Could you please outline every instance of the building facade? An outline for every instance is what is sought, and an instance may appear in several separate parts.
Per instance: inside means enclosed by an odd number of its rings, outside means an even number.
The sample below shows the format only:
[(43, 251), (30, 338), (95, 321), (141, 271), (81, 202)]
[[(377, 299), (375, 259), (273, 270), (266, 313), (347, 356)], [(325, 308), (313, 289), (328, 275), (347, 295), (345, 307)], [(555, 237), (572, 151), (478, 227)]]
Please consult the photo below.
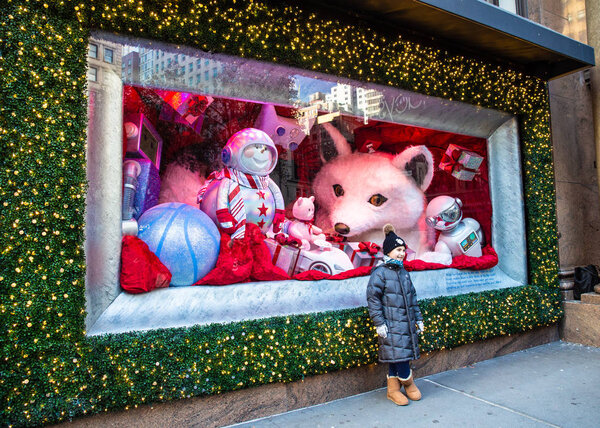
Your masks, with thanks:
[[(227, 9), (177, 2), (95, 2), (93, 8), (67, 2), (42, 5), (16, 1), (2, 7), (1, 39), (10, 45), (0, 55), (2, 106), (13, 114), (0, 116), (0, 140), (5, 148), (0, 182), (3, 266), (0, 311), (8, 322), (2, 345), (6, 352), (2, 379), (3, 425), (42, 425), (93, 416), (127, 409), (139, 425), (149, 404), (172, 401), (159, 410), (165, 415), (181, 404), (194, 424), (228, 424), (332, 397), (321, 390), (349, 393), (380, 386), (366, 379), (385, 378), (377, 362), (375, 332), (364, 306), (367, 275), (379, 254), (375, 235), (365, 235), (352, 223), (401, 217), (419, 207), (405, 231), (415, 256), (406, 262), (418, 292), (427, 328), (420, 341), (421, 351), (446, 360), (448, 350), (513, 348), (555, 339), (562, 313), (558, 269), (589, 263), (595, 255), (597, 200), (589, 87), (584, 69), (594, 64), (591, 48), (547, 29), (570, 23), (565, 2), (513, 2), (498, 1), (498, 7), (474, 0), (455, 2), (433, 0), (396, 2), (402, 12), (386, 10), (386, 4), (358, 1), (317, 6), (255, 1), (239, 2)], [(278, 206), (270, 181), (239, 174), (237, 184), (248, 182), (256, 216), (275, 222), (273, 207), (293, 221), (294, 198), (316, 196), (317, 224), (329, 226), (330, 249), (316, 252), (323, 259), (337, 253), (343, 261), (316, 259), (292, 245), (250, 231), (242, 245), (219, 233), (214, 219), (194, 208), (185, 221), (177, 217), (190, 210), (181, 201), (165, 206), (154, 258), (142, 244), (145, 210), (135, 211), (137, 238), (123, 233), (124, 208), (136, 203), (128, 188), (148, 199), (164, 189), (192, 188), (194, 205), (201, 187), (223, 179), (234, 155), (282, 167), (270, 170), (285, 193), (285, 207)], [(479, 255), (451, 258), (450, 264), (424, 262), (419, 245), (429, 239), (421, 221), (429, 198), (449, 194), (463, 200), (468, 219), (477, 217), (486, 239), (476, 230), (461, 242), (465, 253), (479, 242)], [(168, 287), (177, 267), (187, 265), (194, 274), (212, 262), (212, 282)], [(238, 148), (228, 141), (241, 130), (258, 127), (273, 142)], [(239, 193), (235, 186), (218, 202), (232, 202)], [(161, 249), (176, 257), (170, 271)], [(222, 263), (202, 250), (217, 249)], [(534, 17), (541, 27), (513, 13)], [(340, 210), (352, 220), (334, 220)], [(401, 23), (409, 15), (413, 28)], [(352, 17), (340, 11), (355, 8)], [(171, 228), (181, 233), (169, 239)]]

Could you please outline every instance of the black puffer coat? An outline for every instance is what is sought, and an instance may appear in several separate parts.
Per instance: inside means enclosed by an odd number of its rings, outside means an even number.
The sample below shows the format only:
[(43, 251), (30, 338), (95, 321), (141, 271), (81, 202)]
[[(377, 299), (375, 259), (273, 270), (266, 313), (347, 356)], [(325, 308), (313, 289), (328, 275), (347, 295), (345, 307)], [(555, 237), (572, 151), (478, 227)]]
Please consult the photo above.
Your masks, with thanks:
[(389, 263), (378, 266), (372, 271), (367, 290), (367, 302), (370, 316), (376, 327), (386, 323), (388, 330), (387, 338), (379, 338), (379, 362), (398, 362), (407, 361), (419, 358), (418, 336), (416, 322), (422, 320), (421, 312), (418, 306), (416, 292), (408, 273), (404, 268), (394, 264)]

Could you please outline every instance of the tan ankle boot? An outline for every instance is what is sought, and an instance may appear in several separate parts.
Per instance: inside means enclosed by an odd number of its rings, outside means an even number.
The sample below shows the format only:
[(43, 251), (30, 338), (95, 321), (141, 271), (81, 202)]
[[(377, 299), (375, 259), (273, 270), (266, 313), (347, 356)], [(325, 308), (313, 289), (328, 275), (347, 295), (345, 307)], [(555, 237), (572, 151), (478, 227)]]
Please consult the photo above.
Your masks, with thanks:
[(401, 391), (401, 387), (400, 380), (395, 377), (387, 377), (387, 398), (392, 401), (396, 404), (402, 406), (410, 404), (407, 398)]
[(420, 400), (422, 396), (420, 391), (414, 382), (413, 375), (411, 369), (410, 376), (406, 379), (399, 379), (402, 386), (404, 386), (406, 392), (406, 396), (411, 400), (416, 401)]

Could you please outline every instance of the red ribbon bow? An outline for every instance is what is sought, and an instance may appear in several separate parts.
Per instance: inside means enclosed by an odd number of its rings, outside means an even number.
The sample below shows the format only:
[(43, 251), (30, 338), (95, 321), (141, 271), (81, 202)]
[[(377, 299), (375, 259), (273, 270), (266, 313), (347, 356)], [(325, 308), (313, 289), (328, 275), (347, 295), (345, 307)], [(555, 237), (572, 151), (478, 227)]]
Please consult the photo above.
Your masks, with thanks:
[(466, 149), (458, 148), (454, 148), (449, 155), (446, 152), (442, 157), (440, 167), (443, 170), (449, 173), (456, 171), (466, 171), (470, 172), (477, 173), (478, 169), (471, 169), (460, 163), (459, 164), (459, 159), (462, 153)]
[(377, 254), (380, 249), (380, 246), (374, 243), (364, 241), (366, 242), (359, 242), (358, 247), (359, 251), (369, 253), (369, 255), (374, 256)]
[(446, 152), (443, 156), (441, 162), (441, 166), (443, 170), (451, 173), (455, 170), (460, 170), (465, 167), (458, 163), (459, 156), (460, 158), (461, 150), (459, 149), (454, 149), (449, 156)]
[(297, 238), (289, 236), (287, 236), (282, 233), (280, 233), (274, 236), (276, 242), (281, 245), (287, 245), (292, 246), (297, 248), (301, 246), (302, 242)]
[(326, 234), (326, 241), (330, 242), (339, 243), (345, 242), (347, 238), (341, 235), (338, 235)]
[(187, 112), (185, 116), (191, 115), (196, 117), (201, 115), (206, 109), (208, 105), (208, 100), (204, 97), (193, 96), (188, 104), (188, 108)]

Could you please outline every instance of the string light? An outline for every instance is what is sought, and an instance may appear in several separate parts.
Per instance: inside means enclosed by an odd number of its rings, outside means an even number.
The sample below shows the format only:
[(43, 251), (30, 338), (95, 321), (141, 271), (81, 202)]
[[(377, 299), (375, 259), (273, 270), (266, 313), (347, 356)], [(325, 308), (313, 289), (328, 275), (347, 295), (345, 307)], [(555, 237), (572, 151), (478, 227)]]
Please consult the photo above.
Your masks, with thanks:
[(427, 329), (420, 343), (423, 352), (450, 348), (499, 335), (511, 334), (554, 323), (560, 319), (555, 203), (548, 94), (546, 82), (513, 69), (454, 54), (373, 29), (326, 18), (294, 6), (247, 0), (229, 2), (196, 0), (152, 2), (133, 0), (56, 1), (32, 0), (7, 0), (0, 10), (0, 145), (3, 149), (0, 185), (2, 232), (0, 240), (0, 314), (7, 329), (2, 338), (1, 425), (32, 425), (62, 421), (76, 416), (108, 410), (133, 408), (145, 403), (212, 394), (274, 382), (290, 382), (307, 376), (373, 363), (377, 357), (376, 336), (365, 308), (218, 325), (89, 338), (85, 334), (84, 206), (86, 187), (85, 147), (87, 122), (86, 59), (90, 28), (162, 40), (205, 50), (264, 60), (469, 103), (514, 114), (520, 119), (527, 225), (528, 259), (531, 285), (521, 287), (421, 301)]

